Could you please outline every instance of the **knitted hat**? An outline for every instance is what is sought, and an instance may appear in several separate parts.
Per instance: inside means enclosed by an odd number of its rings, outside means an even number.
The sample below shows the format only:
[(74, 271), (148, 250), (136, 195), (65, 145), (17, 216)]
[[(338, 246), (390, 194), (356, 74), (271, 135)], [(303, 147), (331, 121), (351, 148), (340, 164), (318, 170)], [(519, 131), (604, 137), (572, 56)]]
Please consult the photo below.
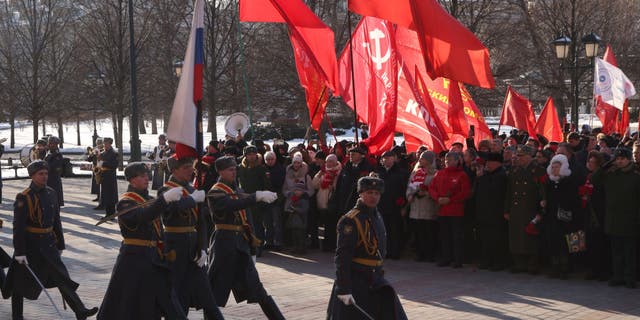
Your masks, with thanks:
[(299, 152), (297, 152), (293, 155), (292, 162), (303, 162), (303, 158), (301, 153)]

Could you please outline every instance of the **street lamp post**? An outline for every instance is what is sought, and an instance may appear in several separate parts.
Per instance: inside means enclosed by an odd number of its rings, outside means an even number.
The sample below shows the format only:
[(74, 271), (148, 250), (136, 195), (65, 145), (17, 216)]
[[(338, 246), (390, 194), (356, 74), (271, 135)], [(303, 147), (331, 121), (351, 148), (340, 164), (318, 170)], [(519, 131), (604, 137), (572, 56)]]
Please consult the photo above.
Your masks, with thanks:
[(574, 42), (567, 36), (562, 35), (553, 41), (552, 44), (554, 45), (556, 57), (562, 60), (569, 59), (569, 65), (563, 67), (571, 71), (571, 83), (573, 91), (571, 110), (571, 124), (578, 128), (579, 81), (580, 75), (578, 70), (592, 68), (593, 66), (593, 58), (597, 55), (600, 41), (600, 37), (593, 32), (580, 39), (585, 48), (585, 56), (589, 59), (589, 63), (585, 65), (580, 65), (578, 59), (578, 44)]
[(136, 69), (136, 56), (134, 34), (133, 0), (128, 0), (129, 35), (130, 57), (130, 91), (131, 106), (130, 129), (130, 161), (141, 161), (141, 142), (139, 138), (139, 130), (137, 100)]

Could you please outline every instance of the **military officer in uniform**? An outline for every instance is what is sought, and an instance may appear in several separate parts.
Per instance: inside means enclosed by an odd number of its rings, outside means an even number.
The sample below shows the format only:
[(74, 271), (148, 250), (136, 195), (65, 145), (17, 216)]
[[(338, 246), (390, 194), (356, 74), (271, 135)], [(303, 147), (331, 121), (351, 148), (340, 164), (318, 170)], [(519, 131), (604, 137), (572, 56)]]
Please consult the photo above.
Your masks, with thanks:
[(215, 161), (215, 166), (219, 176), (218, 182), (212, 187), (207, 196), (209, 206), (215, 226), (215, 229), (210, 248), (211, 262), (209, 268), (209, 279), (218, 305), (225, 306), (232, 290), (237, 303), (245, 300), (249, 303), (258, 303), (269, 320), (284, 318), (271, 296), (269, 296), (260, 281), (253, 258), (256, 247), (261, 246), (261, 241), (255, 237), (252, 230), (250, 218), (246, 211), (247, 207), (255, 206), (257, 201), (271, 203), (277, 199), (277, 194), (270, 191), (258, 191), (246, 195), (236, 184), (237, 165), (234, 156), (222, 156)]
[(64, 160), (62, 155), (59, 150), (58, 146), (60, 142), (60, 138), (51, 135), (48, 139), (48, 151), (44, 159), (48, 164), (49, 169), (49, 173), (47, 183), (47, 185), (57, 192), (57, 199), (59, 203), (59, 206), (64, 206), (63, 191), (61, 176), (64, 174)]
[(95, 194), (96, 198), (91, 201), (99, 201), (100, 191), (100, 184), (97, 179), (100, 179), (96, 170), (97, 168), (99, 171), (98, 164), (98, 154), (102, 151), (103, 147), (103, 138), (97, 137), (95, 143), (95, 148), (91, 149), (87, 156), (87, 161), (92, 163), (93, 167), (92, 179), (91, 190), (91, 194)]
[(200, 204), (205, 201), (205, 191), (197, 190), (189, 183), (194, 171), (195, 156), (184, 156), (180, 158), (175, 154), (167, 160), (168, 169), (172, 172), (170, 178), (158, 192), (158, 197), (174, 188), (182, 188), (183, 199), (168, 205), (162, 215), (165, 234), (165, 247), (168, 252), (174, 250), (177, 258), (170, 265), (172, 282), (184, 312), (188, 314), (189, 307), (202, 308), (207, 319), (223, 319), (212, 292), (204, 267), (207, 257), (206, 249), (208, 244), (207, 223), (210, 219), (204, 219), (203, 215), (209, 215), (208, 209)]
[(95, 209), (100, 210), (104, 208), (106, 212), (106, 217), (114, 213), (115, 213), (115, 207), (118, 200), (118, 196), (116, 175), (116, 171), (118, 164), (118, 153), (112, 148), (113, 139), (108, 137), (103, 138), (104, 151), (99, 154), (98, 159), (98, 165), (102, 176), (99, 206)]
[(11, 297), (13, 319), (23, 319), (23, 297), (32, 300), (37, 299), (43, 289), (25, 266), (30, 267), (43, 285), (47, 288), (57, 287), (63, 298), (69, 305), (76, 315), (77, 319), (84, 319), (95, 314), (99, 310), (96, 308), (86, 309), (76, 292), (78, 284), (71, 280), (64, 264), (61, 259), (62, 252), (65, 248), (65, 244), (56, 192), (46, 185), (49, 169), (46, 161), (38, 160), (29, 164), (27, 168), (31, 181), (30, 186), (22, 192), (17, 195), (14, 205), (14, 228), (13, 232), (14, 258), (9, 268), (7, 279), (2, 291), (4, 299)]
[[(340, 218), (337, 229), (337, 245), (335, 257), (336, 273), (337, 278), (334, 284), (327, 312), (327, 319), (377, 319), (408, 319), (394, 290), (384, 276), (383, 267), (383, 258), (386, 253), (386, 233), (383, 220), (377, 209), (384, 187), (384, 181), (374, 177), (361, 177), (357, 183), (357, 190), (359, 197), (353, 209)], [(354, 304), (361, 308), (360, 311)]]
[(149, 179), (147, 166), (140, 162), (133, 162), (127, 166), (124, 173), (129, 183), (127, 192), (123, 194), (117, 205), (118, 211), (132, 210), (119, 216), (118, 221), (123, 239), (119, 254), (115, 263), (109, 284), (97, 318), (108, 320), (115, 319), (122, 320), (159, 319), (162, 315), (169, 319), (187, 319), (170, 283), (169, 264), (172, 254), (164, 251), (163, 229), (160, 217), (166, 207), (173, 202), (194, 201), (183, 198), (183, 187), (177, 187), (165, 192), (156, 200), (148, 194)]
[(507, 185), (504, 209), (504, 217), (508, 222), (509, 246), (514, 264), (511, 271), (515, 273), (526, 271), (534, 275), (538, 272), (539, 238), (536, 233), (527, 231), (529, 224), (535, 225), (541, 222), (541, 215), (546, 197), (544, 190), (544, 185), (547, 178), (545, 169), (538, 165), (534, 159), (535, 149), (525, 145), (519, 145), (514, 156), (516, 164), (507, 171)]

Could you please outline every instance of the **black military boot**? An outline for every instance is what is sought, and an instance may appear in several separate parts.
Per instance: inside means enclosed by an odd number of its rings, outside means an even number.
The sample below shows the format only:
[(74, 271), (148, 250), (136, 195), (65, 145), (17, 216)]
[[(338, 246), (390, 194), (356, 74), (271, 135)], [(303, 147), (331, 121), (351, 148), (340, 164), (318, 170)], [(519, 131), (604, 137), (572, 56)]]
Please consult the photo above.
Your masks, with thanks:
[(98, 308), (96, 307), (89, 309), (86, 308), (75, 291), (69, 289), (63, 286), (58, 288), (64, 300), (68, 303), (70, 307), (74, 312), (78, 320), (84, 320), (94, 315), (98, 312)]
[(12, 312), (12, 320), (23, 320), (23, 297), (21, 296), (16, 296), (14, 293), (11, 298)]
[(263, 300), (259, 302), (259, 304), (264, 313), (267, 317), (270, 320), (283, 320), (285, 319), (275, 302), (272, 298), (271, 296), (266, 296)]

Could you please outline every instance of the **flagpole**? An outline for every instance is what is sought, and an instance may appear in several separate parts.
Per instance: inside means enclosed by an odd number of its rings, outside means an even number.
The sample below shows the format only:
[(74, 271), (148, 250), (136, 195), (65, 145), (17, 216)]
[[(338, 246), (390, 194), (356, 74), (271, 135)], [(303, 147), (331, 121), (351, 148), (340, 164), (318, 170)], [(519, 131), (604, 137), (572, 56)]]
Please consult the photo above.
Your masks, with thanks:
[[(325, 85), (317, 102), (316, 105), (314, 112), (311, 118), (310, 119), (311, 123), (309, 127), (310, 128), (312, 128), (313, 122), (317, 114), (327, 88), (327, 86)], [(308, 137), (310, 141), (309, 135), (310, 136), (309, 130), (307, 130), (306, 137), (307, 139)], [(320, 130), (318, 130), (318, 134), (320, 137)]]
[(357, 127), (358, 120), (356, 99), (355, 80), (354, 64), (353, 55), (352, 33), (351, 16), (350, 11), (347, 11), (347, 17), (349, 36), (349, 51), (351, 68), (351, 76), (352, 92), (354, 116), (354, 125), (355, 143), (358, 143), (358, 125)]

